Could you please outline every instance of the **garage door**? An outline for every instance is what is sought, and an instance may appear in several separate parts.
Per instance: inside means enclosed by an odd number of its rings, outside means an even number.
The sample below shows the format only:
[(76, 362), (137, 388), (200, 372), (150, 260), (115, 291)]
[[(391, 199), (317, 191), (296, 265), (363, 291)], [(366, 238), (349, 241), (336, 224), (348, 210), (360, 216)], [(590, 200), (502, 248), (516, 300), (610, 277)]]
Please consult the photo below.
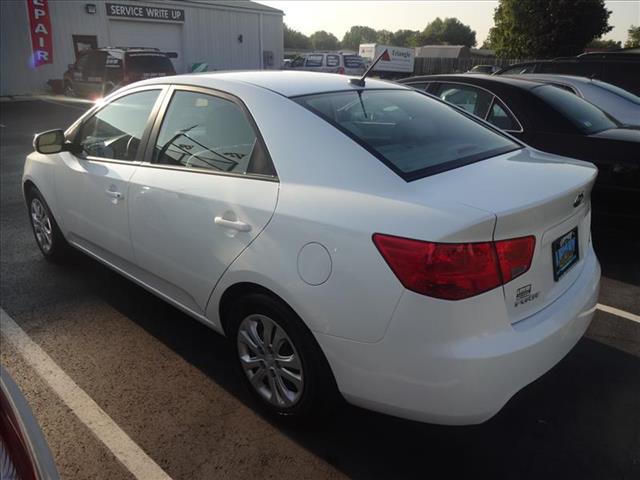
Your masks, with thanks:
[(113, 20), (109, 24), (110, 30), (110, 46), (131, 47), (152, 47), (168, 52), (175, 52), (179, 55), (172, 60), (175, 69), (177, 73), (184, 73), (184, 68), (182, 57), (182, 25), (170, 23), (158, 23), (137, 21)]

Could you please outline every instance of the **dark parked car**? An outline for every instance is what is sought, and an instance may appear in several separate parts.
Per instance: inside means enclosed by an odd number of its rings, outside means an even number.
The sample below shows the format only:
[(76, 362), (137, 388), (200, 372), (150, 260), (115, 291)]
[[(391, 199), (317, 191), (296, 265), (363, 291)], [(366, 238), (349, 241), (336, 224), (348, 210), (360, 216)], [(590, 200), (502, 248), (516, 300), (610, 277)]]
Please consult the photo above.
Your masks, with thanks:
[(598, 166), (599, 173), (593, 197), (594, 212), (599, 221), (610, 226), (636, 229), (640, 218), (640, 129), (622, 128), (620, 122), (590, 103), (561, 88), (519, 78), (476, 75), (436, 75), (402, 79), (400, 83), (411, 85), (416, 89), (423, 90), (483, 119), (537, 149), (569, 157), (592, 162)]
[(176, 53), (162, 52), (157, 49), (128, 47), (107, 47), (93, 50), (86, 50), (81, 53), (75, 64), (71, 64), (63, 77), (65, 93), (72, 96), (95, 97), (103, 96), (120, 87), (140, 80), (176, 74), (174, 67), (170, 58), (175, 58)]
[(528, 73), (547, 73), (573, 75), (594, 78), (620, 87), (636, 95), (640, 95), (640, 54), (627, 52), (623, 53), (612, 52), (610, 53), (596, 53), (584, 54), (577, 57), (560, 58), (552, 60), (529, 62), (514, 64), (497, 71), (494, 75), (514, 75)]

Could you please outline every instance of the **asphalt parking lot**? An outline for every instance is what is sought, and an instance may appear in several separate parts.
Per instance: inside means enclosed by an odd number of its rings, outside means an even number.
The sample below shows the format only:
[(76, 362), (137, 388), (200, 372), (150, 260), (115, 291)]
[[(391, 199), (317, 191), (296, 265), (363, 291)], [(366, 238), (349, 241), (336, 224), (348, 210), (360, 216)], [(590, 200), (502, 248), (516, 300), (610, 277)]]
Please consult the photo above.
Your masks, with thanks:
[[(435, 474), (455, 477), (625, 479), (640, 478), (640, 323), (599, 309), (587, 334), (564, 360), (547, 374), (517, 394), (498, 415), (480, 426), (446, 427), (409, 422), (344, 405), (330, 422), (310, 427), (278, 424), (256, 413), (231, 367), (232, 357), (224, 339), (152, 295), (94, 261), (79, 255), (69, 265), (57, 266), (44, 261), (32, 237), (20, 184), (24, 157), (30, 151), (33, 132), (69, 125), (86, 108), (85, 104), (35, 100), (1, 103), (0, 132), (1, 150), (0, 301), (3, 311), (75, 382), (151, 460), (173, 479), (249, 478), (423, 478)], [(131, 479), (132, 474), (34, 370), (16, 348), (2, 338), (1, 362), (24, 392), (44, 432), (62, 478)], [(600, 303), (640, 316), (640, 243), (632, 228), (625, 233), (607, 231), (594, 225), (593, 241), (603, 268)]]

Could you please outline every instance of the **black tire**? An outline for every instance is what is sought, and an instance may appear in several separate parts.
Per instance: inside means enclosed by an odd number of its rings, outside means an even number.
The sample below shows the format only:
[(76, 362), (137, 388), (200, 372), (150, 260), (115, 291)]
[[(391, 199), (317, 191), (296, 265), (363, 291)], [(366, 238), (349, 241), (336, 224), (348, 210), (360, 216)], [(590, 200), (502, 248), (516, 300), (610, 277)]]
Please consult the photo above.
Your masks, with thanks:
[[(289, 420), (308, 422), (324, 418), (334, 410), (340, 398), (335, 381), (327, 361), (311, 332), (290, 307), (277, 299), (265, 293), (250, 293), (236, 300), (226, 314), (227, 335), (235, 355), (235, 364), (244, 384), (259, 407), (271, 415)], [(283, 330), (294, 348), (292, 352), (299, 355), (303, 382), (301, 392), (296, 402), (289, 406), (277, 405), (268, 400), (252, 384), (241, 359), (243, 347), (238, 339), (241, 325), (245, 319), (253, 318), (257, 315), (267, 317)], [(269, 379), (265, 376), (263, 386), (268, 387)], [(283, 378), (274, 372), (273, 377)], [(285, 342), (284, 349), (288, 348)]]
[(75, 91), (74, 90), (70, 81), (68, 81), (68, 80), (64, 82), (64, 95), (70, 97), (76, 97)]
[[(70, 251), (70, 247), (61, 232), (57, 223), (41, 193), (33, 186), (26, 191), (27, 204), (29, 217), (34, 237), (39, 248), (46, 260), (56, 263), (61, 263), (69, 259)], [(44, 221), (41, 219), (39, 227), (35, 218), (40, 207), (46, 216)], [(41, 232), (44, 227), (46, 232)]]

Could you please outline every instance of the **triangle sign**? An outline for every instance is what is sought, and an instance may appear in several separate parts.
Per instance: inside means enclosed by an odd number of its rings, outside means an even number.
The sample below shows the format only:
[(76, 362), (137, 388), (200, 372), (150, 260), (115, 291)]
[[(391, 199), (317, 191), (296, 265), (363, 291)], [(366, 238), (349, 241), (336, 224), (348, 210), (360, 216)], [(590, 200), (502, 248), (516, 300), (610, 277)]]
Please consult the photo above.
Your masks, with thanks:
[(382, 61), (391, 61), (391, 59), (387, 49), (382, 55), (381, 58)]

